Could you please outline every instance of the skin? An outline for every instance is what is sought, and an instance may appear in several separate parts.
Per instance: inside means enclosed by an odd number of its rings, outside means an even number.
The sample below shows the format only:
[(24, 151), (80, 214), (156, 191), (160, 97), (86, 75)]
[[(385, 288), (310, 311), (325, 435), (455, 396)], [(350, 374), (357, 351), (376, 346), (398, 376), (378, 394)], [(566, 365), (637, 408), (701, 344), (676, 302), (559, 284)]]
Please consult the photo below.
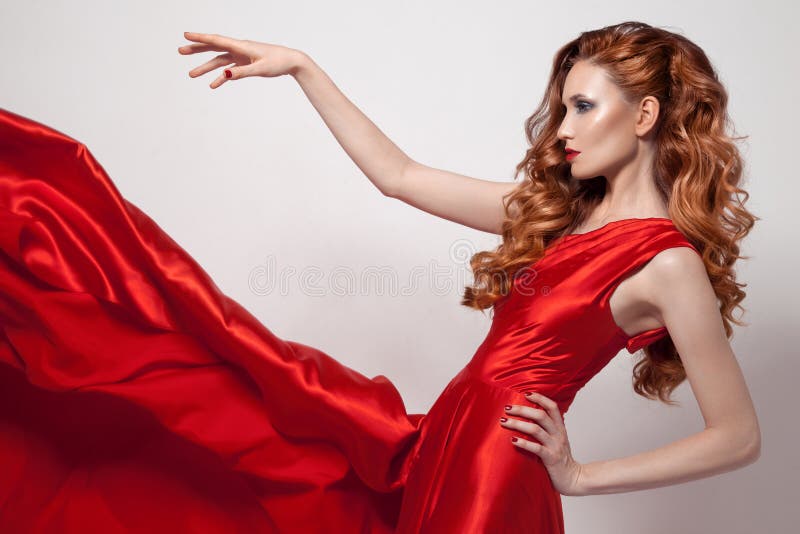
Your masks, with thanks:
[[(506, 413), (523, 418), (500, 423), (505, 427), (528, 434), (537, 441), (519, 439), (514, 445), (537, 454), (546, 466), (555, 488), (565, 495), (617, 493), (660, 487), (710, 476), (751, 464), (760, 456), (760, 431), (755, 411), (744, 377), (726, 336), (715, 294), (701, 257), (685, 246), (661, 251), (638, 272), (622, 281), (609, 301), (616, 323), (629, 335), (665, 325), (679, 353), (706, 425), (703, 431), (654, 450), (632, 456), (580, 465), (571, 455), (566, 429), (555, 402), (539, 394), (529, 398), (545, 410), (515, 405)], [(578, 61), (566, 78), (562, 102), (568, 109), (557, 134), (566, 146), (582, 152), (571, 161), (571, 173), (574, 179), (587, 179), (602, 175), (606, 177), (606, 195), (580, 233), (594, 229), (611, 221), (628, 218), (669, 217), (666, 206), (659, 199), (651, 171), (656, 147), (652, 132), (659, 112), (659, 101), (651, 95), (634, 104), (627, 102), (618, 87), (611, 82), (602, 68)], [(577, 92), (588, 97), (570, 101)]]
[[(610, 80), (603, 69), (584, 61), (578, 61), (568, 73), (562, 95), (562, 102), (567, 112), (556, 135), (567, 147), (579, 151), (579, 155), (570, 161), (572, 179), (583, 180), (603, 175), (606, 179), (606, 194), (583, 229), (576, 231), (580, 233), (593, 229), (613, 220), (650, 216), (669, 217), (668, 210), (658, 196), (652, 172), (656, 149), (652, 128), (659, 112), (659, 101), (650, 95), (636, 105), (628, 104), (618, 87)], [(576, 100), (571, 98), (577, 94), (587, 95)]]
[[(692, 250), (682, 247), (663, 250), (633, 275), (618, 285), (609, 302), (614, 320), (629, 335), (666, 325), (686, 370), (687, 377), (705, 421), (705, 430), (664, 446), (625, 458), (581, 464), (573, 459), (564, 423), (555, 401), (535, 392), (527, 398), (540, 407), (511, 405), (501, 426), (515, 432), (513, 445), (540, 456), (557, 491), (567, 496), (626, 492), (671, 485), (723, 473), (753, 463), (760, 456), (760, 431), (755, 410), (741, 370), (725, 334), (715, 295), (702, 260)], [(517, 184), (480, 180), (419, 164), (408, 157), (356, 108), (306, 54), (283, 46), (202, 33), (185, 32), (184, 37), (193, 42), (177, 49), (183, 55), (212, 51), (222, 53), (188, 72), (192, 79), (225, 66), (209, 86), (214, 90), (229, 81), (251, 77), (293, 76), (350, 157), (381, 192), (433, 214), (481, 230), (498, 233), (504, 216), (500, 199)], [(579, 61), (568, 74), (561, 100), (567, 111), (557, 135), (566, 145), (582, 153), (570, 163), (573, 179), (587, 179), (602, 175), (606, 178), (606, 195), (577, 234), (590, 231), (612, 221), (629, 218), (668, 217), (667, 207), (658, 198), (651, 170), (655, 147), (652, 130), (659, 113), (658, 99), (648, 95), (637, 102), (629, 103), (601, 68)], [(583, 93), (587, 98), (569, 100), (574, 93)]]

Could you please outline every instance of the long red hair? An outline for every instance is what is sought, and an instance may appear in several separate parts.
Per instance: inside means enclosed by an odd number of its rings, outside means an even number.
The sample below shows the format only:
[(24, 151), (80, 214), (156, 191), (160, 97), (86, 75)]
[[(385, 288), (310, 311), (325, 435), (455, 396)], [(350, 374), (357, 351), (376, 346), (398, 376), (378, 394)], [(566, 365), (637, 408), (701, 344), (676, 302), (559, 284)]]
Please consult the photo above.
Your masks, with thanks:
[[(740, 257), (739, 243), (749, 232), (758, 218), (743, 207), (749, 196), (740, 186), (744, 162), (734, 141), (747, 138), (727, 135), (733, 128), (727, 109), (728, 96), (704, 50), (685, 37), (641, 22), (629, 21), (580, 34), (556, 52), (547, 89), (538, 108), (524, 123), (530, 147), (516, 169), (515, 179), (524, 170), (524, 180), (503, 199), (506, 218), (502, 226), (502, 243), (493, 251), (478, 251), (470, 260), (475, 284), (466, 287), (461, 304), (481, 310), (489, 308), (508, 293), (514, 273), (539, 259), (551, 241), (578, 228), (605, 194), (605, 178), (601, 176), (586, 180), (572, 180), (563, 145), (556, 134), (566, 112), (560, 103), (566, 76), (576, 61), (586, 61), (605, 70), (630, 103), (649, 95), (657, 97), (661, 109), (655, 126), (657, 149), (653, 172), (655, 183), (675, 225), (700, 252), (717, 298), (727, 337), (733, 336), (732, 324), (746, 325), (731, 314), (744, 298), (746, 284), (737, 282), (733, 266)], [(670, 394), (686, 377), (684, 367), (669, 335), (643, 348), (645, 356), (634, 367), (633, 387), (637, 394), (671, 404)]]

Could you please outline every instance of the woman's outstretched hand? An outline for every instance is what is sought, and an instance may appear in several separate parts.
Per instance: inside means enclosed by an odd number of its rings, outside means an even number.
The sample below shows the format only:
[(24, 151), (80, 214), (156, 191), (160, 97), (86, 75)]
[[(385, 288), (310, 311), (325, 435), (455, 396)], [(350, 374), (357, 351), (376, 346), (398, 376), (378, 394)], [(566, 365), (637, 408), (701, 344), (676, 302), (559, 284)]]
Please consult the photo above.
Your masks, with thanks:
[(178, 47), (179, 53), (185, 55), (208, 51), (223, 52), (205, 63), (189, 71), (189, 77), (196, 77), (216, 69), (234, 64), (223, 71), (210, 85), (213, 90), (227, 81), (253, 76), (274, 77), (293, 73), (300, 66), (303, 55), (301, 51), (282, 46), (246, 40), (240, 40), (215, 34), (184, 32), (184, 38), (195, 43)]
[(534, 423), (512, 418), (500, 422), (503, 427), (528, 434), (538, 441), (530, 441), (516, 437), (516, 441), (512, 440), (513, 445), (536, 454), (540, 458), (547, 470), (554, 488), (564, 496), (581, 496), (585, 494), (581, 478), (583, 466), (573, 459), (565, 426), (556, 402), (538, 393), (529, 393), (526, 398), (545, 409), (536, 409), (529, 406), (511, 405), (511, 410), (506, 410), (507, 414), (533, 420)]

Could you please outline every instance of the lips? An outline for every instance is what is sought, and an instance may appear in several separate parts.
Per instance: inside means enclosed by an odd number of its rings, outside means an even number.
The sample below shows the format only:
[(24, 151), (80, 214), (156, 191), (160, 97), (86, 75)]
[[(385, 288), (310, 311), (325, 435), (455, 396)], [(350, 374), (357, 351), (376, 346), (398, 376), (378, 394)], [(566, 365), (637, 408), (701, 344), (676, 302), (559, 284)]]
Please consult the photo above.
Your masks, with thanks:
[(576, 156), (581, 153), (572, 149), (565, 149), (566, 151), (566, 161), (570, 161), (576, 157)]

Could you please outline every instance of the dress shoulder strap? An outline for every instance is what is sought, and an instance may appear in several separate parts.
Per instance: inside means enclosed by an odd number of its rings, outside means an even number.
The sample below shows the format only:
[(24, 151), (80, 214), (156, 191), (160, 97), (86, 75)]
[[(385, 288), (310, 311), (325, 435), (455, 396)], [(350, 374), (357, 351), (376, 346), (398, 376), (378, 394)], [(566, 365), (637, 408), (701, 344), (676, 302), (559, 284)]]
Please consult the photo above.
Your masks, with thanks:
[[(601, 296), (601, 305), (610, 316), (609, 299), (620, 283), (640, 270), (659, 253), (667, 249), (679, 247), (687, 247), (700, 254), (696, 247), (671, 223), (666, 226), (661, 224), (639, 229), (632, 235), (628, 234), (625, 246), (614, 247), (612, 262), (614, 266), (612, 274), (607, 280), (606, 287)], [(629, 337), (620, 329), (621, 333), (627, 337), (626, 346), (628, 352), (632, 354), (655, 341), (669, 335), (665, 326), (641, 332)]]

